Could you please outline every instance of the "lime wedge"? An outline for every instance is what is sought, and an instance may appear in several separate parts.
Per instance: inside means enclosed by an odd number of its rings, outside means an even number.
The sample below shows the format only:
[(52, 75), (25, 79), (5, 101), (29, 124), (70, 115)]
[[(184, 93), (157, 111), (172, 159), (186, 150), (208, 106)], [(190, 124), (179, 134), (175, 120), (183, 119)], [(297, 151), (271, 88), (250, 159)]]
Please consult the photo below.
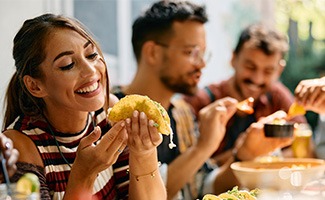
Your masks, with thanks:
[(40, 183), (38, 178), (39, 177), (32, 173), (26, 173), (19, 179), (16, 186), (16, 190), (21, 193), (28, 195), (34, 192), (39, 192), (40, 188)]

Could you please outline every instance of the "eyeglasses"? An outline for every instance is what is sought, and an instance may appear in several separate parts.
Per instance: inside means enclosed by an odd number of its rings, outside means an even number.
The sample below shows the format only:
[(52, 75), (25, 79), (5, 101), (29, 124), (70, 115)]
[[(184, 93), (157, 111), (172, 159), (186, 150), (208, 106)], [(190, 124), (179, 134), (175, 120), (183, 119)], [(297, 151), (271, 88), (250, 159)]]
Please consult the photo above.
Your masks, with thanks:
[[(192, 47), (187, 52), (184, 48), (184, 52), (185, 50), (187, 55), (188, 53), (189, 58), (189, 62), (190, 60), (191, 64), (196, 65), (202, 64), (203, 61), (205, 64), (208, 63), (212, 55), (213, 54), (209, 51), (207, 51), (203, 52), (199, 46), (196, 46)], [(160, 42), (155, 42), (156, 44), (165, 48), (170, 48), (170, 45), (165, 44)]]

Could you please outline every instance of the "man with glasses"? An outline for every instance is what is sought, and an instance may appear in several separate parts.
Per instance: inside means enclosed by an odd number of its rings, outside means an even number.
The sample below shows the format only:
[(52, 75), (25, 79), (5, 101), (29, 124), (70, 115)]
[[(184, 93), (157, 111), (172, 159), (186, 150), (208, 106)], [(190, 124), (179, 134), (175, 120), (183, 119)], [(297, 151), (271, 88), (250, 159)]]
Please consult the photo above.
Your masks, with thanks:
[[(254, 113), (249, 114), (239, 111), (229, 120), (225, 137), (218, 149), (214, 154), (214, 157), (219, 164), (223, 164), (228, 159), (231, 154), (238, 137), (254, 122), (256, 122), (259, 118), (264, 117), (278, 110), (283, 110), (287, 112), (294, 99), (292, 93), (279, 80), (281, 74), (284, 68), (286, 63), (283, 57), (288, 49), (288, 43), (286, 37), (275, 30), (271, 28), (267, 27), (262, 24), (252, 24), (243, 30), (240, 36), (232, 55), (231, 64), (234, 70), (234, 74), (229, 79), (216, 83), (211, 84), (205, 87), (194, 96), (185, 97), (187, 101), (191, 104), (197, 113), (202, 108), (218, 99), (229, 96), (238, 100), (242, 101), (250, 97), (254, 97)], [(306, 122), (305, 118), (300, 116), (291, 120), (298, 122)]]
[[(196, 93), (201, 75), (209, 55), (206, 51), (205, 23), (207, 19), (205, 8), (186, 1), (160, 1), (155, 3), (136, 19), (133, 25), (132, 43), (137, 63), (137, 72), (130, 85), (115, 87), (113, 92), (119, 99), (129, 94), (135, 94), (146, 95), (158, 102), (167, 110), (171, 120), (171, 127), (174, 133), (175, 148), (170, 149), (168, 145), (169, 141), (168, 136), (163, 135), (164, 138), (162, 144), (158, 146), (158, 159), (162, 164), (160, 168), (162, 176), (164, 176), (169, 199), (199, 199), (207, 192), (216, 192), (212, 189), (215, 184), (217, 188), (230, 187), (238, 184), (229, 169), (218, 174), (219, 178), (215, 178), (216, 173), (206, 162), (217, 148), (219, 143), (224, 138), (226, 122), (235, 113), (237, 100), (230, 98), (221, 99), (209, 105), (199, 112), (200, 124), (196, 123), (191, 106), (176, 94), (192, 94)], [(275, 147), (286, 145), (287, 141), (278, 141)], [(265, 151), (272, 150), (266, 145)], [(248, 155), (259, 155), (259, 153), (246, 154)]]

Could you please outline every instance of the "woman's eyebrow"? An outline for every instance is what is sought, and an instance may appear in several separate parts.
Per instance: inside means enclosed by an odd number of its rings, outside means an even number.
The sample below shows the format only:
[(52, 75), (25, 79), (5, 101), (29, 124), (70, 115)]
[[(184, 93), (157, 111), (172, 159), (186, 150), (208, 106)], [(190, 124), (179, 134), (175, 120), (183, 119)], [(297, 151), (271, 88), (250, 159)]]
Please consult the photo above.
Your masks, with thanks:
[[(63, 52), (56, 56), (54, 60), (52, 61), (54, 62), (58, 59), (66, 55), (70, 55), (74, 53), (73, 51), (66, 51), (64, 52)], [(83, 48), (87, 48), (91, 43), (92, 45), (91, 41), (87, 41), (83, 46)]]
[(89, 46), (91, 43), (92, 45), (91, 41), (88, 40), (84, 45), (83, 47), (85, 48)]
[(70, 55), (74, 53), (73, 51), (67, 51), (63, 52), (57, 55), (53, 61), (54, 62), (58, 59), (66, 55)]

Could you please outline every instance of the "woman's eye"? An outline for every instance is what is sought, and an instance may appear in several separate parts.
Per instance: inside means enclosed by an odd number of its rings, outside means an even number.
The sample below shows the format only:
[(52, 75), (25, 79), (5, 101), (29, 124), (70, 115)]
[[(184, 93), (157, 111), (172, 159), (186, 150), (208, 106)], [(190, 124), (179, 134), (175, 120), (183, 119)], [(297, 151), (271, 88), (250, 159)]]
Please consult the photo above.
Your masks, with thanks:
[(72, 63), (66, 66), (62, 67), (59, 68), (63, 71), (71, 69), (74, 65), (74, 62), (72, 62)]
[(89, 59), (95, 59), (98, 55), (98, 53), (96, 52), (86, 57)]

